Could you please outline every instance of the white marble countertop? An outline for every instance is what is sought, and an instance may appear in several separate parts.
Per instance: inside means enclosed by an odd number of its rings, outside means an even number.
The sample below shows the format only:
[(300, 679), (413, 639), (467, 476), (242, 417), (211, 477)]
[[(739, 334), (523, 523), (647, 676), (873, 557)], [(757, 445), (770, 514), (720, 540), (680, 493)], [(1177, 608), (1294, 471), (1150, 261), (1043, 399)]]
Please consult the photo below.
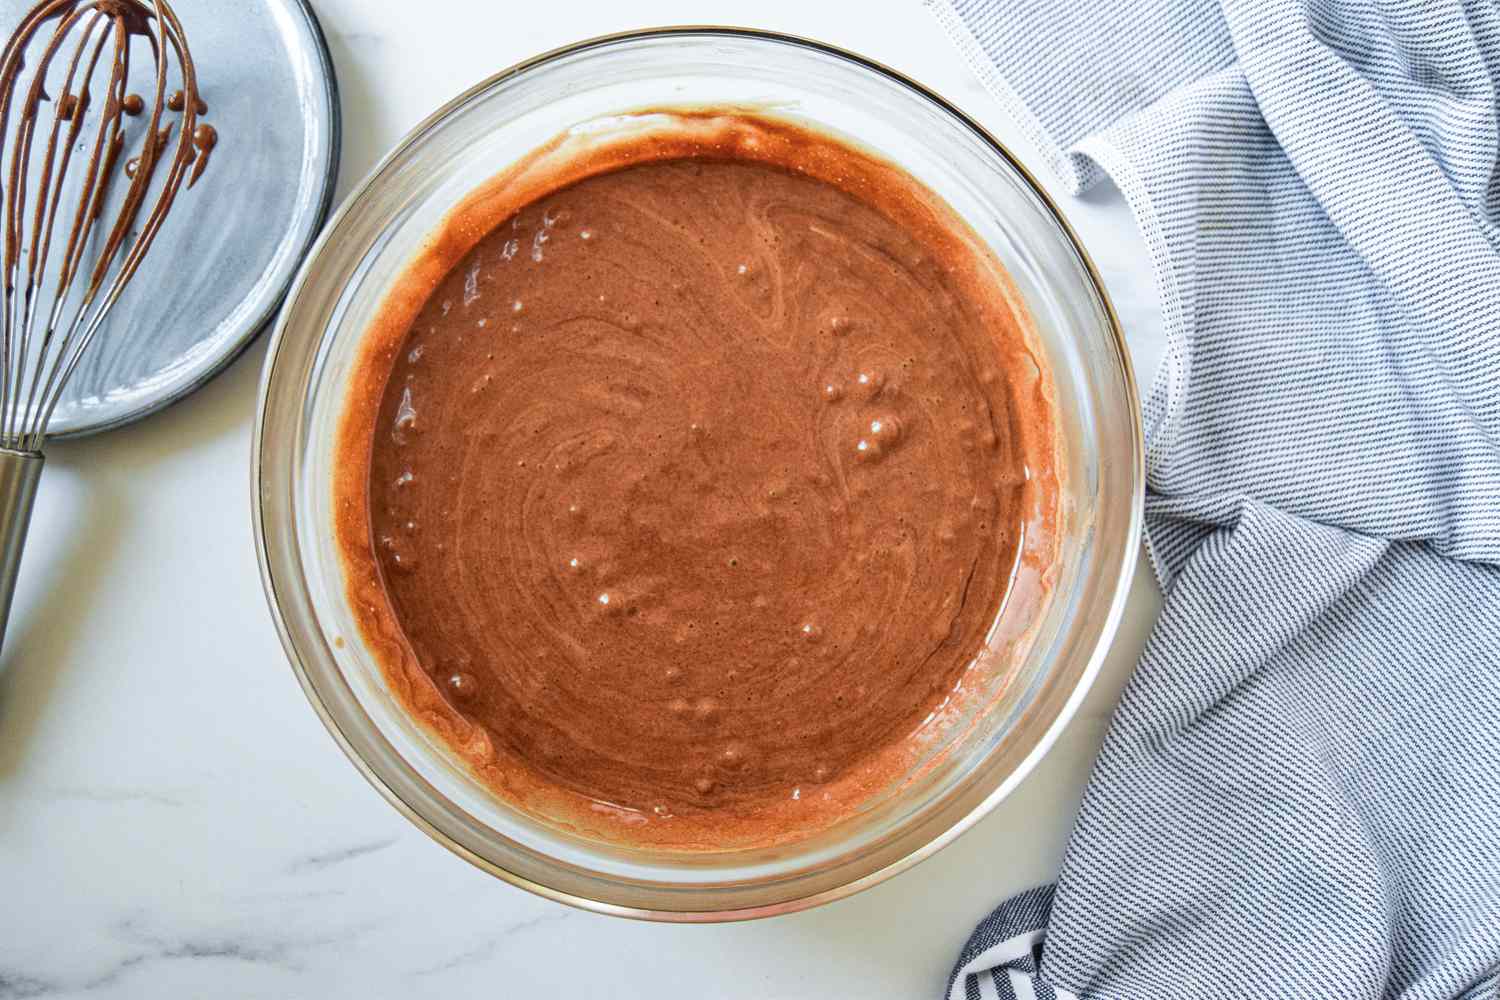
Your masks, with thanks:
[[(383, 997), (435, 995), (643, 997), (935, 997), (973, 923), (1010, 892), (1052, 879), (1088, 768), (1160, 599), (1143, 561), (1116, 646), (1087, 703), (1043, 764), (986, 820), (932, 860), (872, 890), (814, 911), (754, 923), (700, 927), (649, 925), (582, 913), (523, 893), (468, 866), (409, 825), (357, 775), (314, 716), (288, 668), (262, 596), (250, 531), (247, 455), (263, 343), (193, 398), (136, 426), (88, 441), (53, 445), (0, 672), (0, 1000), (36, 997)], [(666, 22), (744, 24), (818, 37), (868, 54), (918, 78), (973, 114), (1034, 165), (1042, 161), (963, 65), (934, 20), (916, 1), (860, 5), (802, 0), (587, 0), (514, 6), (490, 0), (316, 0), (344, 88), (344, 190), (414, 123), (451, 95), (516, 60), (585, 36)], [(1145, 379), (1160, 359), (1160, 315), (1142, 244), (1118, 195), (1108, 191), (1063, 203), (1101, 265)], [(181, 0), (183, 19), (213, 9), (216, 0)]]

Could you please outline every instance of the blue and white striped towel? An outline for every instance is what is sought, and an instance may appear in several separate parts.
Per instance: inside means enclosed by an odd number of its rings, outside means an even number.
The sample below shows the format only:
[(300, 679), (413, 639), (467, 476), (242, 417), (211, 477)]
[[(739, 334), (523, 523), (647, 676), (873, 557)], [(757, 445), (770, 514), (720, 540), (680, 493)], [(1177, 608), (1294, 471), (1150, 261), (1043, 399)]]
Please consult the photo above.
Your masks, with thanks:
[(1056, 887), (1013, 899), (980, 926), (954, 972), (949, 997), (1490, 999), (1500, 993), (1500, 510), (1500, 5), (1488, 0), (928, 0), (992, 91), (1032, 128), (1062, 180), (1078, 192), (1107, 173), (1131, 204), (1151, 251), (1171, 343), (1148, 399), (1148, 544), (1167, 602), (1096, 765)]

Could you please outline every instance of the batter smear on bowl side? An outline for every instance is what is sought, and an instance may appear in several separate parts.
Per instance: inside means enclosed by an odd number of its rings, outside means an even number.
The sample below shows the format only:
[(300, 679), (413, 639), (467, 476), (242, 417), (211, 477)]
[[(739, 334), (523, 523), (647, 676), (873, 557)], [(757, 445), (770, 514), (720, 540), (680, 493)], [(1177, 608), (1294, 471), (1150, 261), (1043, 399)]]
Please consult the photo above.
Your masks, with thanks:
[[(903, 778), (919, 757), (923, 733), (963, 698), (972, 671), (1007, 669), (996, 635), (1023, 632), (1049, 576), (1059, 515), (1052, 385), (1025, 332), (1025, 318), (998, 263), (948, 207), (900, 169), (831, 138), (752, 114), (698, 114), (578, 153), (562, 139), (469, 199), (398, 283), (368, 338), (344, 415), (337, 525), (365, 638), (402, 703), (504, 800), (593, 837), (684, 850), (768, 844), (824, 829)], [(1012, 592), (1022, 574), (1033, 582), (1023, 600)]]

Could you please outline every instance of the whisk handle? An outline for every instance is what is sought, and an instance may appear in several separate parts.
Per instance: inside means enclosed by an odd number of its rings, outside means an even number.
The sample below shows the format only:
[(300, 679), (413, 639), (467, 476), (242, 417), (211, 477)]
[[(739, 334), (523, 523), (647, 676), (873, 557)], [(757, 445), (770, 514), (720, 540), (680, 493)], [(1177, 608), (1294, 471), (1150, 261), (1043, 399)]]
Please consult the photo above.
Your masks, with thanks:
[(3, 648), (4, 636), (17, 580), (34, 501), (44, 462), (44, 456), (39, 452), (27, 452), (0, 448), (0, 648)]

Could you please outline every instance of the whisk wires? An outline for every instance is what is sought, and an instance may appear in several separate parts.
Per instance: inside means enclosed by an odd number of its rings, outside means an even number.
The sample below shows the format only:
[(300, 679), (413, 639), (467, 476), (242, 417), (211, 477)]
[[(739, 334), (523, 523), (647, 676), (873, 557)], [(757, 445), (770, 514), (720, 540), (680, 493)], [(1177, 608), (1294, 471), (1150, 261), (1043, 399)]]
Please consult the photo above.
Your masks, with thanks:
[[(200, 106), (196, 73), (179, 21), (165, 0), (43, 0), (27, 16), (0, 54), (0, 157), (0, 223), (3, 227), (3, 269), (0, 291), (0, 447), (31, 452), (39, 450), (64, 390), (157, 236), (198, 155), (193, 142)], [(131, 91), (131, 48), (135, 38), (144, 38), (151, 60), (146, 98)], [(168, 102), (169, 80), (181, 79), (181, 91)], [(102, 95), (102, 109), (90, 114), (97, 92)], [(121, 165), (123, 153), (136, 147), (140, 152)], [(49, 83), (59, 91), (55, 99), (46, 91)]]

